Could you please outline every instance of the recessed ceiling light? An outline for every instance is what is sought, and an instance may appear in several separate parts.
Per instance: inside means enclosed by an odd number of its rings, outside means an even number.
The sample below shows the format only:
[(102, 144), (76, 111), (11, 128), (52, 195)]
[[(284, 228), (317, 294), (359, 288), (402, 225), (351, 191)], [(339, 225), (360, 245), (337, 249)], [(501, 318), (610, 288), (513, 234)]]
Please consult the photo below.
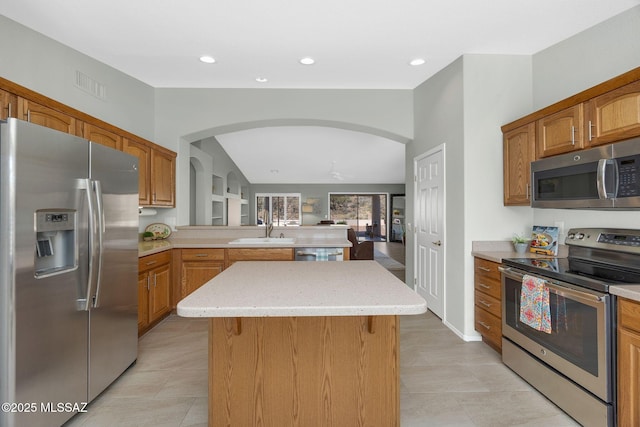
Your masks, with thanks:
[(410, 61), (409, 64), (413, 66), (423, 65), (426, 61), (422, 58), (415, 58)]
[(259, 77), (255, 79), (256, 81), (260, 83), (264, 83), (268, 81), (268, 79), (263, 77)]
[(211, 64), (216, 62), (215, 58), (211, 57), (213, 56), (205, 55), (204, 55), (199, 58), (199, 59), (201, 62)]
[(303, 57), (305, 58), (301, 58), (299, 62), (304, 65), (311, 65), (315, 63), (315, 61), (313, 58), (309, 57)]

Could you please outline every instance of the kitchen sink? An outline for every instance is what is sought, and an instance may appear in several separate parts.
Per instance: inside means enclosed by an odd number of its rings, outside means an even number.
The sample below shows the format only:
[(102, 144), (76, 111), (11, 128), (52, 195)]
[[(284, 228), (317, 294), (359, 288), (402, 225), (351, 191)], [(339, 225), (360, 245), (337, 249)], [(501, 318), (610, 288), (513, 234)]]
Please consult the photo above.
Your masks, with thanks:
[(271, 245), (273, 244), (284, 245), (296, 243), (294, 238), (260, 237), (256, 238), (240, 238), (233, 240), (228, 243), (233, 244), (256, 244), (254, 245), (267, 244)]

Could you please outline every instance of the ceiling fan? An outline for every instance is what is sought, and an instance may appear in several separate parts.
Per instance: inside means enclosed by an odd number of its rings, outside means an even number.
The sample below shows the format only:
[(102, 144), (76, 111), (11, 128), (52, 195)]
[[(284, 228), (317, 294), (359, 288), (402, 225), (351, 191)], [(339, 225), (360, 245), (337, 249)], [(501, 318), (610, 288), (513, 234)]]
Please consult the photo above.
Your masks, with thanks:
[(332, 161), (331, 170), (330, 168), (329, 174), (332, 178), (339, 181), (343, 181), (346, 178), (352, 177), (349, 175), (345, 175), (342, 173), (336, 170), (335, 165), (336, 165), (336, 161)]

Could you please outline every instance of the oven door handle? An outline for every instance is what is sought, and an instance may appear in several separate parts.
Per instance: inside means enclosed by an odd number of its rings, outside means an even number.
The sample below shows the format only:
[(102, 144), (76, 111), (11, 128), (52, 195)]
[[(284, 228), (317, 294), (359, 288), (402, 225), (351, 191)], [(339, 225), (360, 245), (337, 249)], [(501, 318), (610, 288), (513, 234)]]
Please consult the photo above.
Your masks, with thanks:
[[(603, 296), (586, 292), (578, 291), (572, 288), (557, 284), (549, 281), (542, 277), (533, 275), (531, 276), (542, 278), (550, 292), (558, 295), (576, 300), (580, 300), (590, 302), (603, 302), (606, 298)], [(524, 274), (513, 270), (509, 267), (499, 267), (499, 271), (505, 276), (518, 281), (522, 282)]]

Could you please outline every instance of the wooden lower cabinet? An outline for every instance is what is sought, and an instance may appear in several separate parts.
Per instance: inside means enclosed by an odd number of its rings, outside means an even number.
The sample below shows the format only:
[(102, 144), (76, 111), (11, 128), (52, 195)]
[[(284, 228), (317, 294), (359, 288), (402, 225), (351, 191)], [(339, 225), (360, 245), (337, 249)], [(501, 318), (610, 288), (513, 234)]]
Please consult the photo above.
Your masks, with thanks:
[(143, 334), (160, 320), (170, 313), (171, 309), (171, 250), (139, 258), (138, 277), (138, 326), (139, 336)]
[(180, 289), (181, 299), (187, 296), (223, 271), (225, 267), (225, 249), (212, 249), (205, 248), (201, 249), (181, 249), (181, 258)]
[(501, 279), (501, 275), (499, 269), (500, 263), (494, 262), (480, 258), (475, 258), (474, 263), (475, 311), (475, 328), (482, 336), (483, 341), (500, 353), (502, 347), (501, 338), (501, 316), (502, 312), (501, 299), (502, 292)]
[(293, 261), (295, 257), (294, 248), (239, 248), (237, 249), (228, 249), (227, 267), (238, 261)]
[(365, 426), (396, 427), (400, 425), (399, 401), (399, 324), (397, 316), (355, 316), (311, 317), (283, 317), (211, 318), (209, 329), (209, 426)]
[(640, 426), (640, 303), (622, 298), (618, 299), (618, 368), (617, 376), (618, 384), (618, 426)]

